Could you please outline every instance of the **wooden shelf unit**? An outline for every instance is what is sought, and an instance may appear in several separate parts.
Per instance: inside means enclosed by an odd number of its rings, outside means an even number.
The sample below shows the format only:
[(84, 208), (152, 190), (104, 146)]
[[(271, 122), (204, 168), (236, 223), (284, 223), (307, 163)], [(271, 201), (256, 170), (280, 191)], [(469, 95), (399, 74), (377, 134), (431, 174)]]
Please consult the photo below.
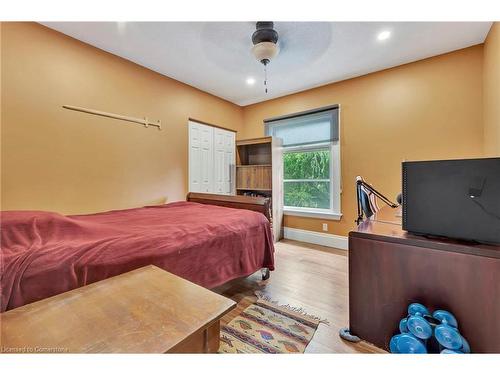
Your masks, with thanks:
[(271, 221), (273, 226), (274, 238), (276, 242), (283, 237), (282, 223), (283, 209), (282, 180), (283, 171), (282, 160), (282, 148), (280, 139), (271, 137), (261, 137), (252, 139), (238, 140), (236, 143), (236, 189), (237, 195), (249, 195), (267, 197), (271, 199)]
[(236, 185), (237, 189), (256, 190), (272, 190), (272, 166), (250, 165), (248, 166), (241, 166), (237, 167), (236, 174)]

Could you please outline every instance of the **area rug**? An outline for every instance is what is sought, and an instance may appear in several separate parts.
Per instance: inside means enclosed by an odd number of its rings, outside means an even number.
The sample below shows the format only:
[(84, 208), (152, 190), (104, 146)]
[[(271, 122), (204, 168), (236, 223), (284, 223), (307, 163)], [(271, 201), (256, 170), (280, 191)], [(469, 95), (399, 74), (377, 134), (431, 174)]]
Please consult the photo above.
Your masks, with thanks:
[(318, 318), (307, 314), (301, 309), (294, 308), (289, 306), (279, 306), (268, 299), (261, 297), (227, 324), (221, 326), (220, 345), (219, 353), (255, 353), (268, 354), (291, 353), (303, 353), (311, 340), (320, 323), (326, 322)]

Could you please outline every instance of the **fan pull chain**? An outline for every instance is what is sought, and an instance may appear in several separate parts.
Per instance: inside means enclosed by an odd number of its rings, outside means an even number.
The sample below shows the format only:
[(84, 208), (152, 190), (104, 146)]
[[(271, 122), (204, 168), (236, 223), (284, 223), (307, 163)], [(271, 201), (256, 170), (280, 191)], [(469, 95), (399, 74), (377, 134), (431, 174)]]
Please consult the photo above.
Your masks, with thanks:
[(267, 64), (265, 64), (264, 67), (264, 83), (265, 91), (266, 95), (268, 93), (267, 84)]

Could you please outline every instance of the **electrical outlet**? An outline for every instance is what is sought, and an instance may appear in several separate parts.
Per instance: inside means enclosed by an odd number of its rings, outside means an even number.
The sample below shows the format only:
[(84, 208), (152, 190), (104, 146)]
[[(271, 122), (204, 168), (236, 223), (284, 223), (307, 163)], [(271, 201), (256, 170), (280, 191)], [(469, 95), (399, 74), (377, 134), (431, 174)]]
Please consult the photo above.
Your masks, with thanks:
[(322, 223), (322, 230), (324, 231), (328, 231), (328, 223)]

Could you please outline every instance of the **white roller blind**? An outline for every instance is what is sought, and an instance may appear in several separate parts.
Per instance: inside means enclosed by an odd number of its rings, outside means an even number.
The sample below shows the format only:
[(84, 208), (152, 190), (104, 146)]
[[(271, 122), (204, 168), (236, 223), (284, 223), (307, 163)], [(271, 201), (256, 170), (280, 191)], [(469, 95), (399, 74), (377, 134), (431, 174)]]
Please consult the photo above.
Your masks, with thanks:
[(316, 110), (282, 117), (274, 119), (265, 120), (265, 135), (278, 137), (283, 140), (283, 146), (291, 146), (333, 141), (338, 140), (338, 107), (322, 110)]

